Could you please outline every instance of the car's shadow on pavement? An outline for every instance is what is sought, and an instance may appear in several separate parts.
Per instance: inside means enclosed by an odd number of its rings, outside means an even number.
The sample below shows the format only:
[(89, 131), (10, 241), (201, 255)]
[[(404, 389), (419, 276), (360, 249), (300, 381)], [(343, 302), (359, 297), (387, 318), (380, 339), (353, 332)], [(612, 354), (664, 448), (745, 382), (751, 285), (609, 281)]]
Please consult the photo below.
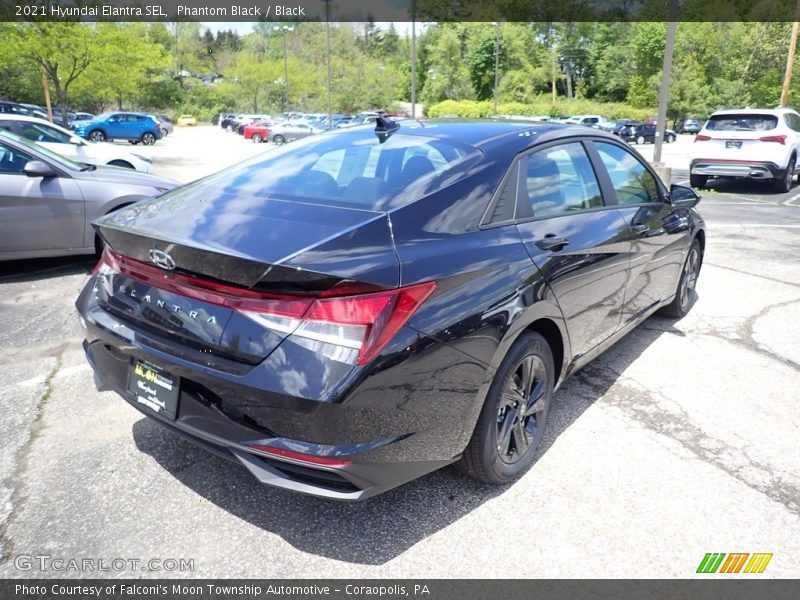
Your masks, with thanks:
[[(133, 438), (139, 450), (151, 456), (178, 480), (199, 495), (231, 514), (257, 527), (277, 535), (301, 551), (337, 560), (361, 564), (382, 565), (421, 541), (456, 522), (485, 503), (503, 494), (512, 486), (485, 486), (449, 467), (375, 497), (356, 503), (347, 503), (301, 495), (261, 485), (244, 468), (209, 453), (178, 437), (151, 420), (144, 418), (133, 424)], [(618, 377), (644, 350), (665, 333), (683, 334), (667, 319), (651, 318), (579, 373), (569, 378), (555, 396), (548, 426), (539, 451), (539, 457), (591, 406), (615, 384)], [(536, 477), (535, 470), (525, 478)]]
[(97, 257), (93, 255), (80, 255), (63, 257), (5, 261), (0, 262), (0, 286), (4, 283), (31, 282), (58, 277), (82, 274), (89, 274), (97, 263)]

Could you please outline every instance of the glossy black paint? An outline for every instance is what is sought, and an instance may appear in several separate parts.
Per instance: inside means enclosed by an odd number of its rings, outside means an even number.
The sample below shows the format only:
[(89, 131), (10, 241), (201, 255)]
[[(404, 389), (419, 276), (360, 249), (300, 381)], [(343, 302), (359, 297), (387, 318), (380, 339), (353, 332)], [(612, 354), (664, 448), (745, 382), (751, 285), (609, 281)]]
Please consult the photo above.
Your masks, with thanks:
[[(384, 212), (236, 197), (197, 181), (165, 197), (113, 214), (96, 225), (107, 243), (120, 253), (145, 262), (150, 248), (170, 252), (181, 270), (203, 277), (252, 288), (298, 293), (318, 292), (343, 281), (357, 281), (381, 290), (436, 280), (436, 292), (426, 300), (375, 359), (360, 367), (310, 340), (269, 331), (238, 313), (112, 275), (94, 276), (76, 302), (87, 327), (85, 347), (100, 387), (114, 390), (142, 412), (209, 449), (244, 465), (262, 482), (303, 492), (343, 499), (363, 499), (457, 460), (469, 441), (492, 378), (514, 340), (528, 328), (543, 333), (554, 352), (558, 383), (674, 297), (681, 267), (695, 236), (704, 244), (703, 220), (694, 208), (674, 208), (664, 187), (659, 190), (664, 201), (620, 206), (607, 175), (598, 170), (604, 206), (551, 218), (515, 218), (515, 190), (505, 185), (532, 151), (552, 143), (601, 140), (630, 150), (614, 136), (586, 128), (532, 123), (441, 121), (419, 127), (403, 124), (403, 133), (455, 140), (478, 148), (483, 158), (415, 202)], [(172, 422), (140, 406), (126, 392), (127, 369), (133, 359), (147, 360), (182, 379), (178, 419)], [(321, 467), (259, 454), (244, 445), (255, 440), (313, 455), (347, 457), (353, 464)], [(355, 143), (374, 134), (364, 129), (332, 133)], [(542, 240), (567, 237), (569, 245), (542, 248)]]

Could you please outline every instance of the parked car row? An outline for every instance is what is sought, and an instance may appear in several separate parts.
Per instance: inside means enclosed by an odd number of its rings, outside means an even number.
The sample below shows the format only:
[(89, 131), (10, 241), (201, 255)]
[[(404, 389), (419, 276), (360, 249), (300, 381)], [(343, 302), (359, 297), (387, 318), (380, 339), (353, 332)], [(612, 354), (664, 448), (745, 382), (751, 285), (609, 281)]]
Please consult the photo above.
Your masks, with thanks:
[(148, 157), (132, 152), (123, 147), (107, 144), (99, 144), (84, 140), (73, 132), (48, 121), (31, 116), (3, 113), (0, 117), (0, 129), (11, 132), (79, 163), (121, 167), (149, 173), (151, 161)]

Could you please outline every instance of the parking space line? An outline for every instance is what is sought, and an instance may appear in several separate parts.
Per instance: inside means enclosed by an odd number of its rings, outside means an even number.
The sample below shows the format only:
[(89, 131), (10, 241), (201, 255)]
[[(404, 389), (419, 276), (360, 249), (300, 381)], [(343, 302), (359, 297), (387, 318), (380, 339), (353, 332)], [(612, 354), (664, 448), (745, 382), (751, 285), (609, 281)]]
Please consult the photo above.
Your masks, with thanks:
[(785, 205), (794, 206), (794, 203), (798, 200), (800, 200), (800, 192), (798, 192), (788, 199), (781, 204)]
[(714, 229), (721, 228), (735, 228), (737, 227), (748, 228), (800, 228), (800, 223), (792, 224), (777, 224), (741, 223), (715, 223), (713, 226)]

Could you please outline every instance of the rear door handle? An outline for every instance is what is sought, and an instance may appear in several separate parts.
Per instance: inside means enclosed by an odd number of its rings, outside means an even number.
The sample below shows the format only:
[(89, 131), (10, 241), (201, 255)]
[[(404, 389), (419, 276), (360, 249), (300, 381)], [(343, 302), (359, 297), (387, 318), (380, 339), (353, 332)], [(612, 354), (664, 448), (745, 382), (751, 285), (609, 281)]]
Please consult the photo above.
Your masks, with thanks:
[(645, 224), (637, 223), (630, 226), (632, 232), (636, 235), (640, 235), (646, 233), (650, 228)]
[(535, 245), (542, 250), (552, 250), (556, 251), (561, 249), (570, 243), (569, 239), (561, 237), (557, 237), (550, 235), (545, 237), (545, 238), (535, 242)]

